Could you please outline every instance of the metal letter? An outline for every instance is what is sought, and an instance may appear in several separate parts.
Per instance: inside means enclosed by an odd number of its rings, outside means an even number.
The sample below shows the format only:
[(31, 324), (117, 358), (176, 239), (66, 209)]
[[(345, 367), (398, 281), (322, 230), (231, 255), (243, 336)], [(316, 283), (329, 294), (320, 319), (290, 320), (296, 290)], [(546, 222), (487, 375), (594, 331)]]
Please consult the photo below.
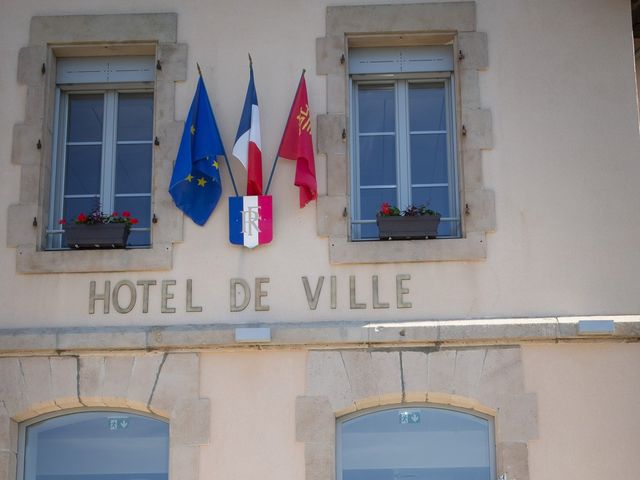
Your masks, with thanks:
[(192, 279), (187, 279), (186, 294), (186, 311), (189, 312), (202, 312), (203, 309), (202, 306), (193, 306), (192, 303)]
[(302, 281), (304, 286), (308, 304), (311, 310), (316, 310), (324, 280), (324, 276), (320, 276), (316, 285), (315, 291), (313, 295), (312, 295), (308, 279), (306, 276), (302, 276)]
[(374, 275), (372, 278), (372, 304), (374, 309), (384, 309), (389, 308), (389, 303), (385, 302), (379, 302), (379, 288), (378, 275)]
[(176, 309), (168, 306), (168, 300), (173, 299), (175, 294), (169, 292), (169, 286), (173, 286), (177, 284), (175, 280), (162, 280), (161, 285), (161, 313), (175, 313)]
[(336, 276), (331, 276), (330, 278), (331, 284), (330, 282), (331, 293), (330, 297), (331, 301), (330, 306), (331, 309), (336, 309), (337, 307), (337, 283)]
[(110, 295), (110, 281), (105, 281), (105, 286), (103, 294), (96, 294), (96, 282), (91, 280), (90, 284), (89, 305), (89, 314), (95, 314), (95, 301), (100, 300), (104, 301), (103, 310), (104, 315), (109, 313)]
[[(130, 312), (134, 308), (136, 301), (136, 290), (135, 285), (130, 281), (126, 280), (122, 280), (117, 282), (113, 290), (112, 297), (112, 301), (114, 308), (118, 313), (125, 314)], [(123, 308), (119, 303), (119, 291), (125, 285), (130, 291), (130, 300), (128, 305)]]
[[(230, 312), (237, 312), (242, 311), (248, 306), (251, 296), (250, 288), (248, 284), (244, 279), (238, 278), (232, 278), (230, 281)], [(237, 286), (240, 285), (244, 291), (243, 301), (241, 305), (237, 305)]]
[(407, 274), (397, 274), (396, 277), (396, 284), (397, 304), (397, 308), (412, 308), (412, 302), (404, 302), (404, 295), (410, 292), (408, 288), (404, 288), (403, 281), (407, 280), (407, 281), (411, 279), (411, 275)]
[(149, 287), (157, 284), (156, 280), (137, 280), (136, 284), (143, 287), (143, 296), (142, 309), (142, 313), (148, 313), (149, 297)]
[(269, 277), (257, 277), (255, 280), (255, 311), (269, 311), (270, 307), (267, 305), (262, 305), (261, 298), (267, 296), (268, 292), (262, 290), (262, 283), (269, 283), (270, 281)]
[(252, 230), (255, 229), (259, 234), (260, 232), (258, 223), (259, 219), (259, 206), (248, 206), (247, 209), (242, 211), (242, 232), (251, 235), (253, 234)]
[(356, 278), (352, 274), (349, 278), (350, 288), (350, 309), (366, 309), (366, 303), (360, 303), (356, 302)]

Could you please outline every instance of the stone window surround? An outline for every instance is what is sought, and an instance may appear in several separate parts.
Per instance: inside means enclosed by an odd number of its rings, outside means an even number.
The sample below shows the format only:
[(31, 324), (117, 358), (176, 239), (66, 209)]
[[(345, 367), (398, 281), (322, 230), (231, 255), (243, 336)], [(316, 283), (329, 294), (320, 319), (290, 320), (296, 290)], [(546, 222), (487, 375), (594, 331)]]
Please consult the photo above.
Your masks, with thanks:
[[(327, 194), (319, 196), (317, 204), (317, 235), (329, 237), (329, 257), (332, 264), (481, 260), (486, 258), (486, 233), (495, 230), (495, 201), (493, 191), (485, 188), (482, 176), (482, 150), (492, 148), (492, 131), (491, 112), (481, 107), (479, 88), (479, 72), (488, 68), (487, 34), (476, 31), (476, 2), (452, 2), (448, 3), (328, 7), (326, 15), (326, 37), (317, 39), (316, 48), (317, 75), (327, 75), (327, 114), (317, 116), (317, 135), (318, 151), (326, 155), (327, 171)], [(444, 44), (453, 44), (454, 51), (463, 53), (454, 66), (454, 73), (457, 79), (457, 122), (458, 154), (464, 238), (427, 241), (349, 242), (348, 213), (350, 201), (349, 184), (348, 133), (343, 137), (348, 128), (348, 78), (346, 69), (349, 46), (365, 46)]]
[(87, 408), (113, 408), (151, 414), (169, 421), (169, 479), (199, 480), (199, 446), (209, 444), (210, 412), (210, 400), (200, 397), (199, 355), (192, 353), (155, 353), (151, 354), (98, 356), (84, 355), (73, 356), (11, 357), (0, 358), (0, 480), (16, 480), (19, 443), (19, 423), (45, 414), (77, 412)]
[(296, 440), (305, 444), (305, 480), (334, 480), (336, 476), (336, 419), (351, 413), (383, 406), (399, 406), (410, 404), (457, 407), (471, 413), (477, 412), (494, 418), (496, 448), (495, 452), (496, 472), (498, 476), (506, 473), (506, 478), (529, 479), (527, 442), (537, 436), (537, 395), (525, 391), (521, 350), (518, 346), (500, 347), (419, 348), (387, 350), (322, 350), (310, 351), (307, 360), (306, 385), (305, 395), (296, 398)]
[[(186, 80), (187, 45), (177, 43), (177, 13), (157, 13), (152, 14), (77, 15), (69, 16), (36, 16), (31, 19), (29, 45), (20, 49), (18, 61), (18, 82), (27, 86), (26, 105), (24, 121), (13, 126), (12, 164), (20, 165), (20, 191), (18, 203), (9, 206), (7, 225), (7, 246), (16, 248), (16, 270), (20, 273), (87, 272), (150, 270), (167, 270), (171, 268), (173, 243), (183, 240), (183, 215), (173, 205), (167, 190), (181, 130), (181, 123), (175, 121), (175, 82)], [(156, 70), (154, 101), (154, 136), (158, 137), (160, 143), (153, 151), (152, 210), (159, 222), (152, 225), (152, 247), (145, 249), (98, 251), (43, 251), (44, 232), (48, 224), (55, 92), (56, 58), (62, 56), (129, 55), (154, 53), (161, 69)]]

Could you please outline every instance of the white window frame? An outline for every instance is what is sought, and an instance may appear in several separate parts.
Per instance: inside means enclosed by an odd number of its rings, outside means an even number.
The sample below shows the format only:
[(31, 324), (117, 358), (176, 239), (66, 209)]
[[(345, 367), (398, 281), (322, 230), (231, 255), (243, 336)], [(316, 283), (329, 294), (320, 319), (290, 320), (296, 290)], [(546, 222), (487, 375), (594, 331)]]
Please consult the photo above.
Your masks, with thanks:
[(456, 90), (454, 72), (426, 72), (422, 73), (367, 74), (353, 74), (349, 76), (349, 102), (351, 115), (350, 172), (350, 207), (352, 214), (348, 231), (350, 241), (371, 241), (377, 239), (369, 238), (361, 238), (359, 225), (375, 223), (375, 220), (362, 220), (360, 208), (359, 152), (358, 98), (357, 91), (358, 85), (388, 83), (394, 86), (395, 97), (396, 177), (397, 198), (395, 203), (401, 210), (412, 204), (411, 197), (412, 182), (410, 173), (411, 169), (410, 144), (408, 87), (410, 83), (444, 82), (446, 101), (448, 184), (429, 184), (429, 186), (449, 186), (449, 194), (450, 216), (440, 218), (442, 222), (449, 221), (451, 226), (451, 235), (441, 236), (437, 238), (462, 238), (462, 223), (460, 211), (460, 187), (457, 148), (456, 127)]
[[(26, 434), (29, 427), (35, 424), (55, 418), (81, 413), (96, 412), (120, 414), (132, 415), (145, 417), (165, 423), (169, 427), (169, 423), (167, 419), (147, 412), (119, 408), (99, 407), (88, 407), (84, 408), (77, 408), (54, 412), (38, 416), (25, 421), (19, 424), (18, 433), (17, 475), (15, 480), (25, 480), (24, 474), (26, 457)], [(167, 436), (168, 447), (167, 450), (167, 461), (170, 461), (171, 439), (170, 429), (168, 427)]]
[[(115, 191), (116, 147), (120, 144), (144, 144), (153, 145), (153, 137), (143, 141), (118, 141), (116, 136), (118, 116), (118, 94), (123, 93), (149, 93), (155, 95), (153, 82), (137, 82), (131, 83), (83, 84), (73, 84), (57, 85), (55, 95), (55, 111), (53, 129), (53, 153), (52, 158), (49, 224), (46, 230), (46, 250), (66, 249), (61, 243), (64, 228), (57, 223), (63, 217), (64, 191), (64, 179), (66, 158), (68, 115), (68, 99), (70, 95), (81, 94), (100, 94), (104, 95), (102, 146), (101, 181), (99, 201), (102, 212), (109, 213), (113, 211), (116, 195)], [(151, 198), (151, 208), (149, 214), (149, 227), (133, 227), (131, 231), (149, 231), (149, 244), (138, 248), (148, 248), (153, 244), (151, 222), (153, 183), (148, 194), (122, 194), (122, 196), (145, 196)], [(150, 177), (152, 180), (154, 166), (152, 160)], [(74, 219), (65, 219), (69, 222)]]
[(342, 430), (344, 423), (355, 418), (361, 417), (382, 411), (393, 410), (397, 410), (417, 408), (428, 409), (453, 411), (486, 420), (488, 424), (489, 434), (489, 445), (490, 473), (489, 478), (496, 478), (496, 454), (495, 431), (494, 419), (492, 416), (452, 406), (428, 403), (408, 403), (404, 404), (399, 404), (387, 405), (354, 412), (336, 419), (335, 466), (336, 471), (335, 476), (336, 480), (343, 480), (342, 475)]

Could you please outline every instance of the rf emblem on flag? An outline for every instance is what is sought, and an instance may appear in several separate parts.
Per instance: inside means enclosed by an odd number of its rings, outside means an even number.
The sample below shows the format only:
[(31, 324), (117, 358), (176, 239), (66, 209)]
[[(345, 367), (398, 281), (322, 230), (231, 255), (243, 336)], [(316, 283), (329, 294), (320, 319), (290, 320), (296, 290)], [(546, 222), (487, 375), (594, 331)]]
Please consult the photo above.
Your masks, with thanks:
[(229, 238), (231, 243), (237, 245), (242, 245), (249, 248), (253, 248), (259, 245), (270, 243), (273, 236), (272, 207), (272, 198), (269, 194), (259, 196), (245, 196), (229, 197)]

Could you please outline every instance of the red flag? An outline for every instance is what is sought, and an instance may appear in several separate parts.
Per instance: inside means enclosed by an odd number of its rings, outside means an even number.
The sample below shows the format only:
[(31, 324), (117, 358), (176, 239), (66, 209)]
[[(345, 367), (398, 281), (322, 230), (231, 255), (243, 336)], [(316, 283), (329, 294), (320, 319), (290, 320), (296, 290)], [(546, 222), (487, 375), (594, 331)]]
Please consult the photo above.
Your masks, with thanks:
[(277, 156), (296, 161), (295, 185), (299, 187), (300, 208), (304, 207), (309, 202), (317, 198), (317, 185), (315, 169), (314, 151), (311, 133), (311, 116), (309, 108), (307, 92), (304, 74), (300, 81), (283, 136)]

